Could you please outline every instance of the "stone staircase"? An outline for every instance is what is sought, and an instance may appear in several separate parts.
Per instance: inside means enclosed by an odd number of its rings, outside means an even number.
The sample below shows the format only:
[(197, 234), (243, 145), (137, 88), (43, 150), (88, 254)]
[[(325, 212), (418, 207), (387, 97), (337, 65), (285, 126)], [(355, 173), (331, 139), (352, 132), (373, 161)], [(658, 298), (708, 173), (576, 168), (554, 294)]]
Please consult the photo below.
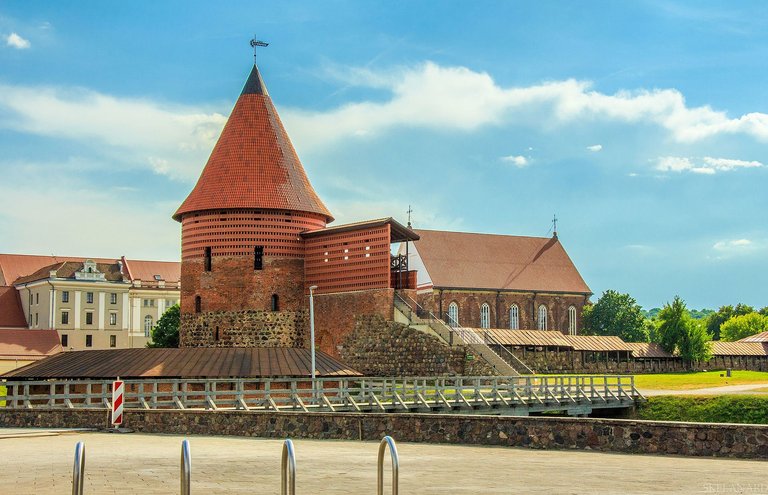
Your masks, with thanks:
[(435, 334), (451, 346), (462, 345), (469, 348), (492, 367), (502, 376), (516, 376), (521, 375), (517, 368), (527, 373), (534, 373), (524, 363), (501, 346), (498, 347), (505, 353), (506, 360), (483, 341), (484, 340), (473, 331), (456, 326), (450, 326), (441, 319), (437, 318), (434, 314), (423, 309), (414, 301), (407, 301), (396, 292), (394, 299), (395, 320), (420, 330)]

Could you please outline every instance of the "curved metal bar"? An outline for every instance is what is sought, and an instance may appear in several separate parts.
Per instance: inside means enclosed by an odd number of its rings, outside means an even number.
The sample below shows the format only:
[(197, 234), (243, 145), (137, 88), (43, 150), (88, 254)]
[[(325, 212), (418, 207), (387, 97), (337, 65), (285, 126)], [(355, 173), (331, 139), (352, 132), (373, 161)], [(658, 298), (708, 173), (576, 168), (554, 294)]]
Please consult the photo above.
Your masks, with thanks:
[(81, 441), (76, 444), (74, 460), (72, 484), (72, 495), (83, 495), (84, 481), (85, 455), (85, 447), (84, 442)]
[(182, 440), (181, 449), (180, 474), (180, 491), (181, 495), (190, 495), (191, 491), (191, 457), (189, 440)]
[(290, 439), (286, 439), (283, 445), (281, 464), (281, 495), (295, 495), (295, 489), (296, 467), (295, 454), (293, 444)]
[(389, 448), (391, 457), (392, 477), (392, 495), (398, 495), (399, 485), (399, 459), (396, 446), (394, 439), (389, 436), (386, 436), (381, 440), (378, 451), (377, 478), (378, 487), (377, 492), (378, 495), (383, 495), (383, 467), (384, 455), (387, 445)]

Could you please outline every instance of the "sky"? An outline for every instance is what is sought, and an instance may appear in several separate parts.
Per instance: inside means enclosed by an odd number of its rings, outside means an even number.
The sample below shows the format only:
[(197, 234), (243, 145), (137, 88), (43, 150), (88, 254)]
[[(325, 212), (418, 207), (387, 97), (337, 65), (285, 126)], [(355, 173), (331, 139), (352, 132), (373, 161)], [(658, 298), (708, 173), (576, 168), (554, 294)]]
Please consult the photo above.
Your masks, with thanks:
[(660, 306), (679, 294), (693, 309), (739, 303), (768, 307), (768, 194), (768, 30), (768, 6), (765, 2), (647, 1), (625, 2), (368, 1), (288, 2), (229, 1), (220, 4), (198, 1), (130, 2), (45, 2), (19, 0), (0, 2), (0, 199), (0, 252), (168, 260), (180, 258), (180, 226), (170, 217), (192, 188), (250, 71), (254, 56), (248, 41), (255, 35), (271, 45), (258, 51), (258, 66), (313, 185), (339, 223), (388, 216), (405, 223), (410, 204), (416, 228), (550, 237), (555, 214), (559, 238), (597, 298), (607, 288), (629, 293), (645, 308)]

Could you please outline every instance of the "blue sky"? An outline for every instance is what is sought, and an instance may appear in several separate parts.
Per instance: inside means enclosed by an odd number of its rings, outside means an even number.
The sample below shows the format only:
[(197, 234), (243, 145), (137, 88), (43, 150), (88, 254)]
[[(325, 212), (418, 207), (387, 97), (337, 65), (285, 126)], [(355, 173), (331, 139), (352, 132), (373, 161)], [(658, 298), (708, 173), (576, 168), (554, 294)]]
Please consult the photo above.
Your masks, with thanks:
[(768, 272), (768, 84), (767, 8), (764, 2), (305, 2), (226, 2), (216, 9), (206, 2), (17, 2), (0, 3), (0, 198), (0, 252), (170, 259), (179, 258), (179, 226), (169, 217), (191, 189), (249, 72), (252, 56), (248, 42), (254, 33), (271, 44), (257, 55), (266, 83), (314, 186), (340, 223), (390, 215), (403, 221), (410, 203), (416, 227), (537, 236), (551, 235), (551, 217), (557, 213), (559, 237), (595, 294), (611, 288), (632, 294), (644, 307), (660, 306), (678, 293), (694, 308), (743, 302), (765, 307)]

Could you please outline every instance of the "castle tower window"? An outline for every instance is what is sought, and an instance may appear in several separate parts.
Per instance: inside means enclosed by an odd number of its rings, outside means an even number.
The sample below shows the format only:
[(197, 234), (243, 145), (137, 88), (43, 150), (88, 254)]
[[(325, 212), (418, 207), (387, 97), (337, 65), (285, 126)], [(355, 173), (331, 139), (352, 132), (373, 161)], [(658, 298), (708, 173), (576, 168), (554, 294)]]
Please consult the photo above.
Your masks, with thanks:
[(517, 305), (513, 304), (510, 308), (509, 312), (510, 314), (509, 325), (510, 329), (515, 330), (519, 329), (519, 309)]
[(254, 251), (254, 270), (263, 270), (263, 258), (264, 246), (255, 246)]
[(279, 309), (279, 297), (276, 293), (271, 296), (271, 311), (275, 312), (280, 310)]
[(490, 328), (490, 307), (487, 303), (483, 303), (481, 307), (480, 314), (480, 326), (485, 329)]
[(547, 330), (547, 317), (548, 319), (547, 309), (545, 305), (540, 305), (538, 312), (538, 330)]
[(201, 311), (201, 298), (198, 294), (198, 296), (195, 296), (195, 313), (200, 313)]
[(205, 266), (204, 268), (206, 272), (210, 272), (212, 268), (212, 254), (211, 247), (205, 247), (204, 262)]
[(576, 308), (573, 306), (568, 307), (569, 327), (569, 335), (576, 335)]
[(448, 324), (451, 326), (458, 326), (459, 322), (459, 310), (457, 302), (451, 302), (448, 308)]

